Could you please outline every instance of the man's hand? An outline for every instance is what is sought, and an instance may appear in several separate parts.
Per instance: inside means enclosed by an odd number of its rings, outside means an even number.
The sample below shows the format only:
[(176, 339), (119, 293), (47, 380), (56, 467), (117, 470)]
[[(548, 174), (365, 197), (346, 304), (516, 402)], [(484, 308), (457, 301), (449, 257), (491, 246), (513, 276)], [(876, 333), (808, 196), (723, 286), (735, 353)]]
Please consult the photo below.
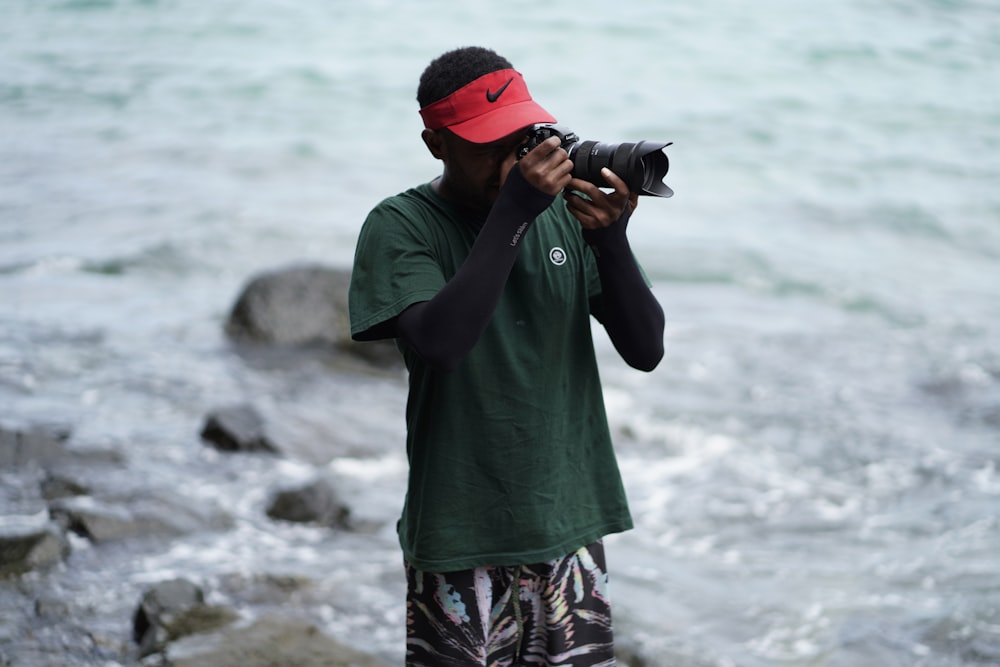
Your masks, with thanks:
[(556, 195), (570, 185), (573, 165), (566, 151), (562, 149), (559, 137), (553, 136), (541, 143), (525, 155), (519, 162), (519, 167), (521, 174), (528, 183), (537, 189), (551, 196)]
[(581, 179), (571, 178), (567, 187), (566, 197), (567, 207), (585, 229), (597, 229), (609, 226), (617, 221), (628, 206), (631, 212), (638, 206), (638, 194), (630, 192), (626, 183), (606, 166), (601, 171), (602, 175), (614, 191), (606, 193), (597, 186)]

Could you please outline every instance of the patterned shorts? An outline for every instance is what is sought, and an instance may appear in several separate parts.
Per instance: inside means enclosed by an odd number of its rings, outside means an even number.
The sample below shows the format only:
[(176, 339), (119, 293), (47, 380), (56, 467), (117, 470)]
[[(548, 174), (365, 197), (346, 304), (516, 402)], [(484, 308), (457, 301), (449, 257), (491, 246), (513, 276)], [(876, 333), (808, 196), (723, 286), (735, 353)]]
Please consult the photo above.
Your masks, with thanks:
[(599, 541), (561, 559), (539, 564), (510, 567), (485, 567), (441, 574), (418, 571), (407, 564), (407, 667), (518, 667), (523, 666), (610, 667), (615, 664), (611, 618), (603, 544)]

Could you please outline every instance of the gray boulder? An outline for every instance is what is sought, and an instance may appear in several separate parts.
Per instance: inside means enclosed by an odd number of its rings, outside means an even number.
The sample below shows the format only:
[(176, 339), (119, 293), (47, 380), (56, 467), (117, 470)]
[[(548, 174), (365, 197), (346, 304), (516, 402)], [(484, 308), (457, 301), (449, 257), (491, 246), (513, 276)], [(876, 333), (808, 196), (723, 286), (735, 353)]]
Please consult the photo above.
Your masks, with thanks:
[(48, 501), (60, 502), (88, 492), (88, 487), (76, 480), (72, 471), (91, 469), (104, 469), (119, 462), (114, 452), (68, 447), (70, 431), (62, 427), (41, 425), (24, 428), (0, 427), (0, 576), (16, 575), (57, 563), (65, 559), (71, 551), (66, 529), (72, 524), (49, 506)]
[(386, 663), (378, 657), (360, 652), (329, 637), (313, 624), (301, 619), (281, 617), (264, 617), (245, 627), (233, 625), (215, 633), (192, 636), (168, 645), (165, 652), (166, 664), (172, 667), (263, 667), (280, 666), (311, 667), (387, 667)]
[(156, 584), (144, 593), (133, 617), (133, 638), (138, 645), (140, 656), (146, 656), (163, 650), (167, 643), (193, 634), (212, 632), (237, 620), (237, 614), (227, 608), (206, 605), (202, 589), (186, 579), (174, 579)]
[(348, 303), (348, 290), (351, 276), (350, 271), (314, 265), (302, 265), (264, 272), (252, 278), (240, 293), (229, 315), (225, 328), (227, 335), (235, 342), (293, 346), (313, 346), (344, 351), (379, 365), (399, 365), (401, 359), (392, 342), (356, 343), (351, 339)]
[(349, 338), (349, 321), (346, 305), (346, 294), (350, 279), (350, 273), (317, 266), (300, 266), (264, 273), (252, 279), (239, 296), (232, 310), (225, 330), (233, 340), (293, 345), (316, 343), (337, 345)]
[(218, 409), (208, 415), (200, 437), (217, 449), (228, 452), (249, 451), (277, 453), (278, 449), (268, 435), (264, 420), (252, 405), (241, 404)]
[(44, 479), (41, 480), (40, 485), (41, 495), (47, 500), (56, 500), (56, 499), (86, 495), (91, 492), (91, 488), (82, 482), (68, 475), (58, 471), (46, 470)]
[(64, 530), (55, 522), (39, 518), (35, 520), (25, 516), (20, 522), (11, 521), (9, 517), (4, 517), (5, 521), (0, 526), (0, 577), (19, 574), (59, 562), (68, 556), (70, 547)]
[(326, 479), (318, 479), (303, 486), (280, 490), (272, 495), (266, 514), (273, 519), (304, 523), (314, 523), (330, 527), (349, 528), (350, 508), (341, 501), (332, 485)]
[(211, 504), (192, 503), (170, 492), (146, 492), (107, 497), (75, 496), (56, 499), (50, 502), (49, 508), (52, 516), (61, 526), (98, 544), (130, 539), (173, 537), (205, 531), (226, 529), (232, 525), (232, 517), (223, 510)]
[(39, 482), (40, 471), (22, 471), (18, 473), (0, 469), (0, 550), (0, 577), (19, 574), (61, 561), (69, 554), (69, 544), (62, 526), (51, 520), (45, 501), (42, 497)]
[(140, 535), (145, 529), (130, 511), (124, 507), (110, 505), (87, 496), (55, 500), (51, 506), (51, 514), (65, 528), (96, 543), (110, 542)]
[(26, 429), (16, 429), (0, 427), (0, 469), (9, 469), (32, 464), (44, 465), (62, 458), (67, 454), (65, 444), (70, 434), (69, 430), (58, 427), (37, 426)]
[(118, 452), (108, 449), (70, 445), (71, 430), (66, 427), (47, 425), (37, 425), (24, 428), (16, 428), (0, 426), (0, 471), (10, 471), (28, 473), (43, 469), (51, 476), (63, 475), (54, 471), (62, 468), (82, 468), (91, 467), (104, 468), (123, 464), (123, 456)]

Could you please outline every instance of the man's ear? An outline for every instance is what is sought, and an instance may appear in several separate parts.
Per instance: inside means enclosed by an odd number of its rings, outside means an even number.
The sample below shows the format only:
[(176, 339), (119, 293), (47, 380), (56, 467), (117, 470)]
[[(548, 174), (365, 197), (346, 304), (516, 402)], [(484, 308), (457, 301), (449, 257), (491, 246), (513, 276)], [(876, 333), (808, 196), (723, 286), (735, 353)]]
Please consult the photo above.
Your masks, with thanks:
[(445, 142), (441, 133), (430, 129), (425, 128), (422, 132), (421, 136), (430, 153), (437, 159), (444, 160), (446, 155)]

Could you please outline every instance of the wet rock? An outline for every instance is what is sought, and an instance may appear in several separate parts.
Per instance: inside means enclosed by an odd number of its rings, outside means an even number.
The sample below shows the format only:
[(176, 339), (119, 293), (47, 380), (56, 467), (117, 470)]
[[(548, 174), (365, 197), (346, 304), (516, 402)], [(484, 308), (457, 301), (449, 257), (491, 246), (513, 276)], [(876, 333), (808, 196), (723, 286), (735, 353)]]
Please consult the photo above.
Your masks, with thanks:
[(652, 637), (643, 633), (631, 635), (616, 631), (615, 642), (615, 655), (618, 667), (717, 667), (726, 661), (714, 655), (712, 649), (698, 644), (686, 642), (682, 637), (659, 636)]
[(64, 474), (51, 471), (46, 471), (45, 477), (40, 483), (41, 496), (47, 500), (86, 495), (90, 493), (91, 489), (82, 483)]
[(279, 345), (317, 346), (346, 351), (380, 365), (399, 365), (401, 360), (392, 342), (358, 344), (351, 339), (347, 297), (350, 280), (350, 271), (314, 265), (304, 265), (269, 271), (255, 277), (244, 287), (232, 309), (225, 327), (226, 332), (233, 341)]
[(318, 583), (311, 578), (291, 575), (280, 575), (269, 573), (255, 573), (241, 572), (225, 574), (217, 580), (215, 590), (226, 599), (238, 607), (276, 607), (298, 606), (300, 600), (316, 591)]
[(243, 404), (218, 409), (209, 415), (201, 433), (202, 438), (217, 449), (230, 452), (245, 451), (278, 453), (278, 449), (267, 434), (264, 420), (252, 405)]
[(190, 635), (213, 631), (230, 624), (238, 617), (236, 613), (225, 608), (206, 605), (202, 589), (190, 581), (183, 579), (176, 579), (156, 584), (144, 593), (133, 617), (133, 638), (138, 645), (140, 656), (146, 656), (163, 650), (168, 642)]
[(37, 617), (44, 618), (60, 619), (69, 617), (72, 613), (71, 605), (67, 600), (56, 597), (51, 597), (48, 594), (35, 600), (34, 606), (34, 610)]
[(304, 523), (314, 523), (331, 527), (348, 528), (351, 509), (340, 500), (331, 483), (324, 479), (317, 479), (307, 484), (299, 487), (280, 490), (273, 494), (267, 509), (267, 515), (274, 519)]
[(139, 536), (144, 532), (135, 517), (128, 509), (107, 504), (88, 496), (57, 501), (51, 507), (52, 516), (67, 529), (94, 542), (107, 542)]
[(64, 427), (46, 426), (36, 426), (24, 430), (0, 427), (0, 469), (9, 469), (33, 463), (44, 465), (65, 457), (66, 453), (65, 444), (70, 435), (70, 431)]
[(61, 561), (68, 554), (69, 545), (64, 532), (58, 524), (50, 520), (48, 509), (40, 492), (37, 472), (17, 474), (6, 472), (0, 475), (0, 547), (0, 577), (18, 574)]
[(70, 446), (71, 430), (67, 427), (46, 425), (16, 428), (0, 426), (0, 470), (15, 471), (51, 470), (67, 466), (100, 466), (117, 465), (122, 463), (122, 456), (117, 452), (106, 449)]
[(641, 648), (633, 642), (630, 642), (621, 637), (615, 637), (615, 656), (618, 667), (651, 667), (646, 657), (642, 653)]
[(275, 665), (294, 665), (298, 667), (387, 667), (386, 663), (377, 657), (360, 652), (325, 635), (314, 625), (306, 621), (292, 618), (264, 617), (245, 627), (231, 626), (219, 632), (188, 637), (170, 644), (165, 651), (166, 663), (172, 667), (241, 667)]
[(294, 345), (318, 343), (337, 345), (349, 339), (349, 319), (346, 304), (346, 296), (350, 278), (349, 272), (310, 265), (276, 270), (261, 274), (251, 280), (242, 291), (233, 307), (226, 325), (226, 332), (234, 340)]
[(0, 577), (19, 574), (59, 562), (69, 554), (70, 548), (65, 533), (57, 523), (46, 520), (17, 524), (6, 520), (0, 526)]
[(0, 666), (59, 667), (76, 667), (86, 665), (122, 665), (127, 664), (128, 646), (117, 640), (117, 632), (111, 637), (94, 629), (89, 608), (76, 606), (78, 599), (65, 589), (56, 588), (46, 583), (44, 575), (0, 580)]
[(104, 543), (128, 539), (151, 537), (170, 537), (210, 530), (221, 530), (231, 526), (232, 517), (215, 507), (185, 502), (181, 499), (169, 497), (164, 494), (149, 493), (143, 496), (131, 496), (100, 498), (89, 496), (78, 496), (53, 500), (50, 505), (50, 513), (63, 527), (96, 543)]
[(123, 661), (124, 656), (113, 646), (109, 646), (81, 625), (70, 620), (42, 622), (36, 619), (36, 624), (24, 630), (31, 640), (24, 640), (22, 635), (19, 640), (0, 645), (0, 667), (79, 667), (99, 665), (105, 666), (131, 664)]

